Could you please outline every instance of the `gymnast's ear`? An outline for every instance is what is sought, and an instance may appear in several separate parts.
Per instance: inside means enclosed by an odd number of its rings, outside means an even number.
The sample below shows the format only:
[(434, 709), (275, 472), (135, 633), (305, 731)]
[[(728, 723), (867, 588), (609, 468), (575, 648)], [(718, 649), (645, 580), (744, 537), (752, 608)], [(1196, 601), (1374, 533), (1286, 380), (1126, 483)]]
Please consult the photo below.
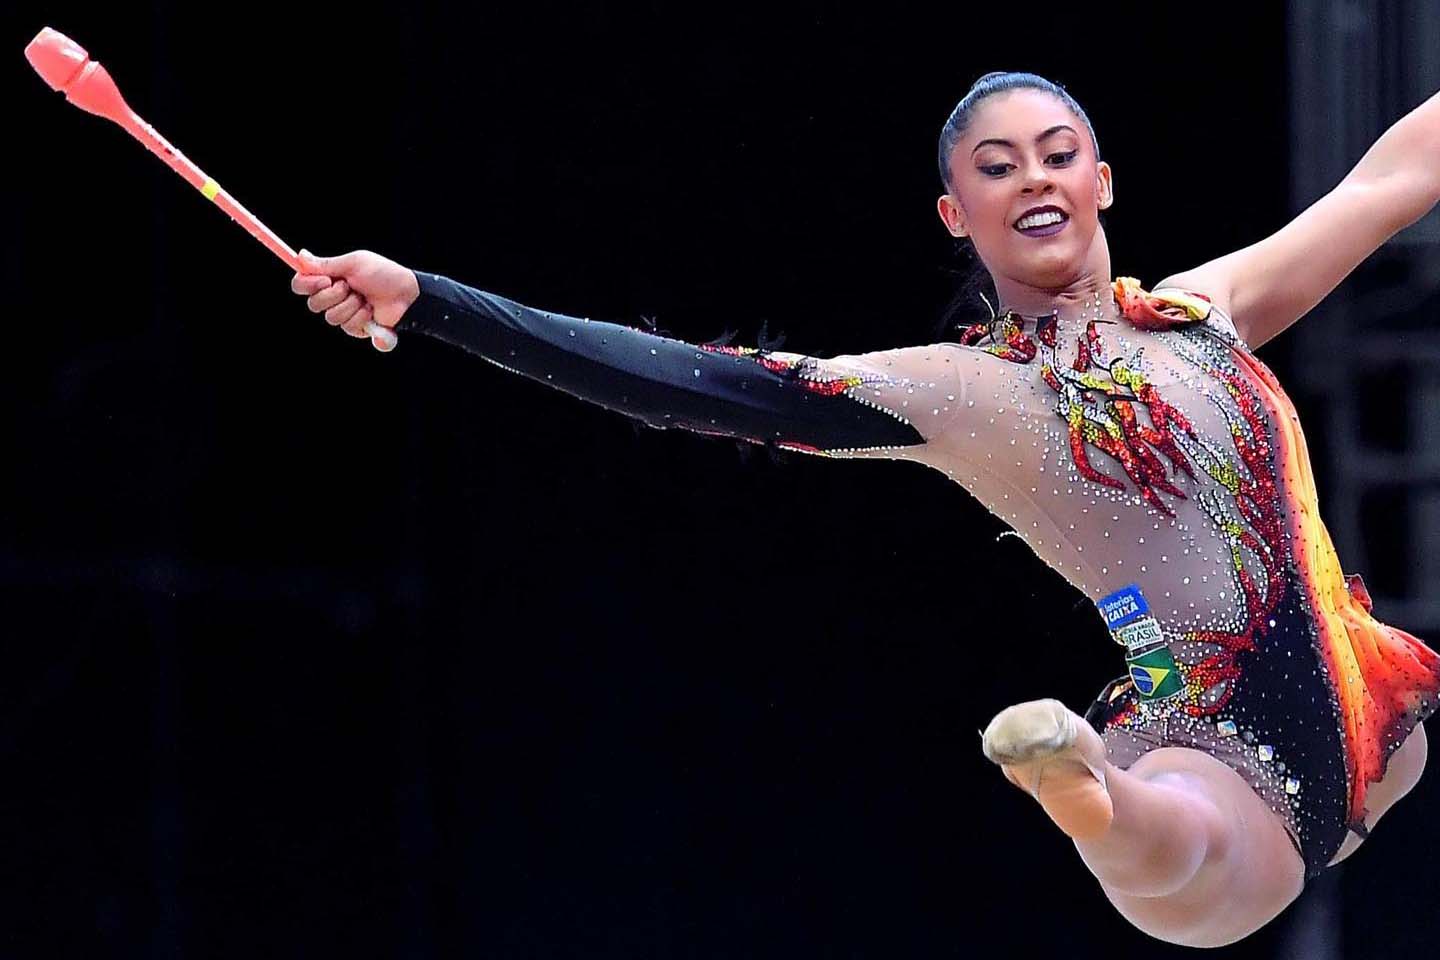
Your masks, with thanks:
[(966, 236), (968, 232), (964, 212), (956, 198), (947, 193), (939, 197), (937, 201), (937, 210), (948, 231), (957, 238)]
[(1097, 164), (1097, 205), (1100, 210), (1108, 209), (1114, 202), (1111, 166), (1106, 162), (1100, 160)]

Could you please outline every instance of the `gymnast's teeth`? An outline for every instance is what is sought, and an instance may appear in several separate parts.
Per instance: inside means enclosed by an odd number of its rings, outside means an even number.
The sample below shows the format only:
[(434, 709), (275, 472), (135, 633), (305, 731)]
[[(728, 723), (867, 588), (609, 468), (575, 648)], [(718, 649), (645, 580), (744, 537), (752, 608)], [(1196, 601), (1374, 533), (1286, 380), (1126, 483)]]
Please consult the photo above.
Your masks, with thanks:
[(1066, 219), (1064, 215), (1057, 211), (1048, 211), (1040, 213), (1033, 214), (1023, 218), (1015, 224), (1017, 229), (1026, 229), (1059, 223)]

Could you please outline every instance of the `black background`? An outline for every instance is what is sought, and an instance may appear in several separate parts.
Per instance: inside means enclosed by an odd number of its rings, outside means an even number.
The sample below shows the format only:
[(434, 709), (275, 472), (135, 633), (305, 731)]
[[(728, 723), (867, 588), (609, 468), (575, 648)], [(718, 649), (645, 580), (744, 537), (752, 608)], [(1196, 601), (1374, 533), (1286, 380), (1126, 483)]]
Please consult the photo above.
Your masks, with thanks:
[[(981, 756), (977, 732), (1003, 705), (1049, 695), (1081, 708), (1121, 667), (1093, 609), (959, 488), (919, 464), (830, 461), (645, 428), (416, 335), (387, 356), (328, 327), (287, 290), (291, 272), (113, 124), (69, 106), (30, 71), (22, 48), (45, 24), (69, 34), (110, 70), (132, 107), (291, 244), (326, 256), (361, 247), (540, 307), (635, 324), (643, 314), (684, 340), (784, 331), (786, 349), (825, 355), (931, 341), (960, 263), (935, 214), (937, 130), (968, 84), (989, 69), (1033, 69), (1067, 85), (1091, 114), (1118, 196), (1107, 218), (1115, 271), (1151, 282), (1261, 238), (1287, 219), (1287, 113), (1283, 6), (1277, 3), (1176, 4), (1144, 15), (1098, 5), (952, 5), (928, 12), (801, 2), (767, 9), (534, 3), (370, 9), (349, 5), (26, 4), (5, 14), (0, 88), (6, 122), (0, 568), (6, 640), (0, 680), (0, 956), (682, 957), (1181, 956), (1120, 920), (1061, 834)], [(1325, 888), (1343, 897), (1345, 956), (1425, 956), (1439, 933), (1427, 780)], [(1282, 956), (1294, 913), (1220, 956)], [(1281, 376), (1302, 323), (1261, 352)]]

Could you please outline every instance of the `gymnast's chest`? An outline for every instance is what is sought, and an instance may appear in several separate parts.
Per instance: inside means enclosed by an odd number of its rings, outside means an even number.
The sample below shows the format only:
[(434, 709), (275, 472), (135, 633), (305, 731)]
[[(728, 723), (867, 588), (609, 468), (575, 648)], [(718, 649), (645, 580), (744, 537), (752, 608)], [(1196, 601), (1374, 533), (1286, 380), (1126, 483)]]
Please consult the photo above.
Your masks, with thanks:
[(1092, 329), (1068, 345), (1061, 336), (1038, 342), (1034, 355), (979, 350), (968, 419), (948, 436), (952, 476), (1009, 525), (1042, 558), (1086, 594), (1096, 599), (1128, 584), (1139, 584), (1168, 624), (1192, 629), (1242, 617), (1253, 591), (1263, 591), (1284, 559), (1283, 502), (1274, 457), (1273, 411), (1263, 402), (1250, 373), (1225, 342), (1204, 329), (1156, 333)]

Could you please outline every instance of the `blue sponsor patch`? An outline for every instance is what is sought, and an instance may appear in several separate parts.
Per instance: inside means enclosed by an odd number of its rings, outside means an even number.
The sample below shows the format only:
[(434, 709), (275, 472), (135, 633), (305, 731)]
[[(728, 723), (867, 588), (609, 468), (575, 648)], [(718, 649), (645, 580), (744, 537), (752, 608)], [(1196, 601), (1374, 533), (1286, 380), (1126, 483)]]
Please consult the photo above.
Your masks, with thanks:
[(1097, 601), (1097, 606), (1105, 620), (1108, 628), (1112, 630), (1133, 620), (1149, 614), (1150, 609), (1138, 586), (1131, 584)]

